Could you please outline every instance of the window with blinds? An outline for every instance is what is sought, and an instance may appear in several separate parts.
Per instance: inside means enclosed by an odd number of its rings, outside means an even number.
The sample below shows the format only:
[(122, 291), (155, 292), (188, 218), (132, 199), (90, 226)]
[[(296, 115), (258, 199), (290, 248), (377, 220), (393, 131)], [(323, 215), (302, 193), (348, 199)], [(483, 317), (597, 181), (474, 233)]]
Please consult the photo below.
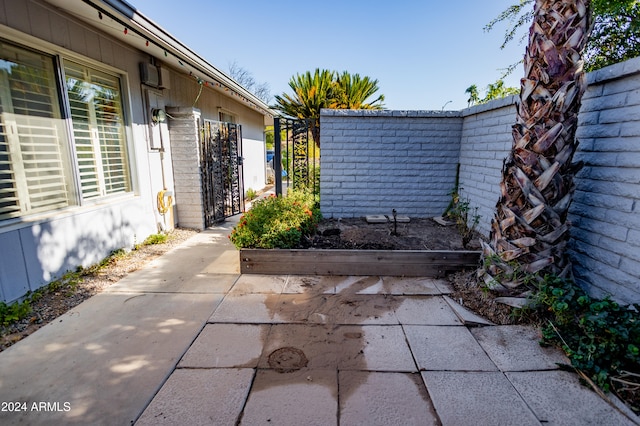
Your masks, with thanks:
[(68, 139), (61, 116), (59, 96), (56, 84), (54, 62), (52, 57), (0, 42), (0, 219), (8, 218), (65, 207), (72, 203), (73, 193), (68, 147)]
[(82, 198), (89, 199), (106, 195), (131, 191), (131, 187), (128, 164), (119, 78), (73, 62), (66, 62), (64, 67), (70, 108)]
[[(0, 220), (59, 209), (109, 195), (131, 191), (130, 167), (127, 153), (120, 77), (67, 60), (63, 68), (66, 85), (64, 89), (59, 86), (55, 57), (0, 40)], [(66, 89), (68, 105), (62, 102), (61, 92)], [(71, 127), (64, 119), (70, 117)]]

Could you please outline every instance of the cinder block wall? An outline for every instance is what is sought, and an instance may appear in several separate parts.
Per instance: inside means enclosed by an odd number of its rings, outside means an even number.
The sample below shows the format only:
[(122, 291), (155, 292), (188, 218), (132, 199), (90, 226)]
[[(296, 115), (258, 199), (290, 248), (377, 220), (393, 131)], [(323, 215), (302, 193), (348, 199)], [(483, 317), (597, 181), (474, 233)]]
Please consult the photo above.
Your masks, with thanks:
[[(515, 122), (515, 96), (455, 112), (395, 111), (323, 111), (321, 118), (322, 145), (321, 154), (321, 210), (326, 217), (349, 217), (388, 212), (393, 208), (412, 217), (436, 216), (442, 213), (448, 203), (454, 183), (456, 163), (460, 163), (461, 194), (481, 216), (480, 229), (486, 236), (498, 200), (502, 163), (511, 148), (511, 127)], [(580, 144), (575, 160), (582, 160), (586, 165), (577, 175), (574, 200), (570, 210), (570, 219), (573, 224), (569, 252), (572, 257), (576, 280), (596, 296), (610, 294), (623, 303), (640, 303), (640, 57), (599, 70), (587, 76), (588, 88), (584, 96), (577, 133)]]
[(324, 217), (333, 218), (358, 217), (373, 214), (390, 214), (394, 208), (399, 214), (414, 217), (429, 217), (442, 214), (449, 201), (449, 193), (454, 187), (462, 127), (462, 115), (458, 112), (337, 110), (336, 110), (323, 110), (321, 116), (321, 210)]
[(588, 75), (589, 88), (583, 97), (577, 134), (580, 146), (574, 160), (582, 160), (586, 166), (577, 174), (577, 187), (570, 212), (573, 225), (571, 245), (575, 276), (581, 282), (589, 285), (593, 292), (599, 295), (614, 294), (616, 298), (628, 302), (640, 303), (640, 57), (602, 69)]
[[(572, 258), (576, 280), (593, 294), (599, 296), (610, 294), (624, 303), (640, 303), (640, 57), (596, 71), (587, 76), (588, 88), (583, 97), (577, 134), (580, 145), (573, 161), (584, 161), (584, 167), (577, 175), (575, 192), (569, 218), (572, 223), (569, 253)], [(460, 156), (462, 193), (470, 202), (471, 206), (478, 206), (481, 216), (480, 230), (486, 235), (493, 217), (495, 204), (498, 200), (502, 162), (511, 148), (511, 126), (515, 121), (515, 96), (463, 111), (464, 121)]]
[(499, 187), (503, 162), (512, 145), (511, 129), (516, 117), (516, 96), (512, 96), (489, 103), (475, 106), (462, 111), (464, 117), (459, 161), (460, 165), (460, 175), (459, 179), (460, 191), (463, 200), (468, 200), (472, 208), (478, 208), (477, 213), (481, 216), (478, 228), (483, 234), (488, 235), (491, 222), (499, 196)]

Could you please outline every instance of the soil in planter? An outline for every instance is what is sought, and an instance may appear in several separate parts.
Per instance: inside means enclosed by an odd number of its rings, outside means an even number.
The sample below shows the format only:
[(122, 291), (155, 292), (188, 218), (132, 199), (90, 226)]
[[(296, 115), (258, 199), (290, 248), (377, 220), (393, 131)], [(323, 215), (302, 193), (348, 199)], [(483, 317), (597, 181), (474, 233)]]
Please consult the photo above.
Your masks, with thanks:
[(320, 223), (316, 234), (304, 240), (299, 248), (336, 249), (391, 250), (480, 250), (479, 234), (467, 246), (463, 247), (461, 235), (455, 226), (442, 226), (430, 218), (412, 218), (408, 223), (399, 223), (394, 227), (394, 222), (380, 223), (369, 223), (363, 218), (348, 218), (344, 219), (324, 219)]

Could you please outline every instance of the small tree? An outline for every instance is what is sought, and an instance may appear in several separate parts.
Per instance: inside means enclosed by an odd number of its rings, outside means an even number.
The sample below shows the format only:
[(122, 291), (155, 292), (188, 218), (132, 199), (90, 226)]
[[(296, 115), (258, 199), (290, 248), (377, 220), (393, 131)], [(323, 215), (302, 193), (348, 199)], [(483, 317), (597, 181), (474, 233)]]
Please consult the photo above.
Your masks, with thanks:
[(589, 34), (589, 0), (536, 0), (524, 62), (526, 75), (521, 81), (521, 92), (513, 134), (512, 151), (503, 165), (500, 196), (492, 222), (489, 243), (483, 245), (485, 280), (490, 288), (503, 291), (519, 289), (523, 281), (514, 276), (513, 262), (526, 274), (548, 274), (564, 277), (571, 275), (571, 266), (565, 251), (569, 235), (568, 211), (574, 189), (573, 179), (580, 165), (571, 163), (578, 144), (575, 137), (582, 94), (586, 88), (582, 56)]

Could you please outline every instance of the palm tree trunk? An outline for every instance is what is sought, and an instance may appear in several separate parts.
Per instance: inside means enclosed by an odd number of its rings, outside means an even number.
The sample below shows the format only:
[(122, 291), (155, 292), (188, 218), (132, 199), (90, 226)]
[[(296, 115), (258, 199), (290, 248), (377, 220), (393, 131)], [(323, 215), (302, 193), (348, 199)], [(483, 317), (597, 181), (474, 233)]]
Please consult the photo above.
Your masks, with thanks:
[(529, 32), (529, 41), (524, 60), (525, 76), (521, 81), (521, 90), (513, 136), (512, 151), (504, 163), (502, 171), (501, 192), (492, 224), (489, 243), (483, 245), (485, 281), (490, 288), (503, 291), (520, 289), (523, 279), (515, 276), (514, 271), (521, 271), (529, 274), (571, 276), (571, 266), (565, 250), (569, 235), (568, 211), (574, 189), (574, 176), (582, 165), (571, 163), (578, 144), (575, 137), (581, 98), (586, 86), (584, 76), (582, 55), (589, 33), (589, 0), (535, 0), (534, 20)]

